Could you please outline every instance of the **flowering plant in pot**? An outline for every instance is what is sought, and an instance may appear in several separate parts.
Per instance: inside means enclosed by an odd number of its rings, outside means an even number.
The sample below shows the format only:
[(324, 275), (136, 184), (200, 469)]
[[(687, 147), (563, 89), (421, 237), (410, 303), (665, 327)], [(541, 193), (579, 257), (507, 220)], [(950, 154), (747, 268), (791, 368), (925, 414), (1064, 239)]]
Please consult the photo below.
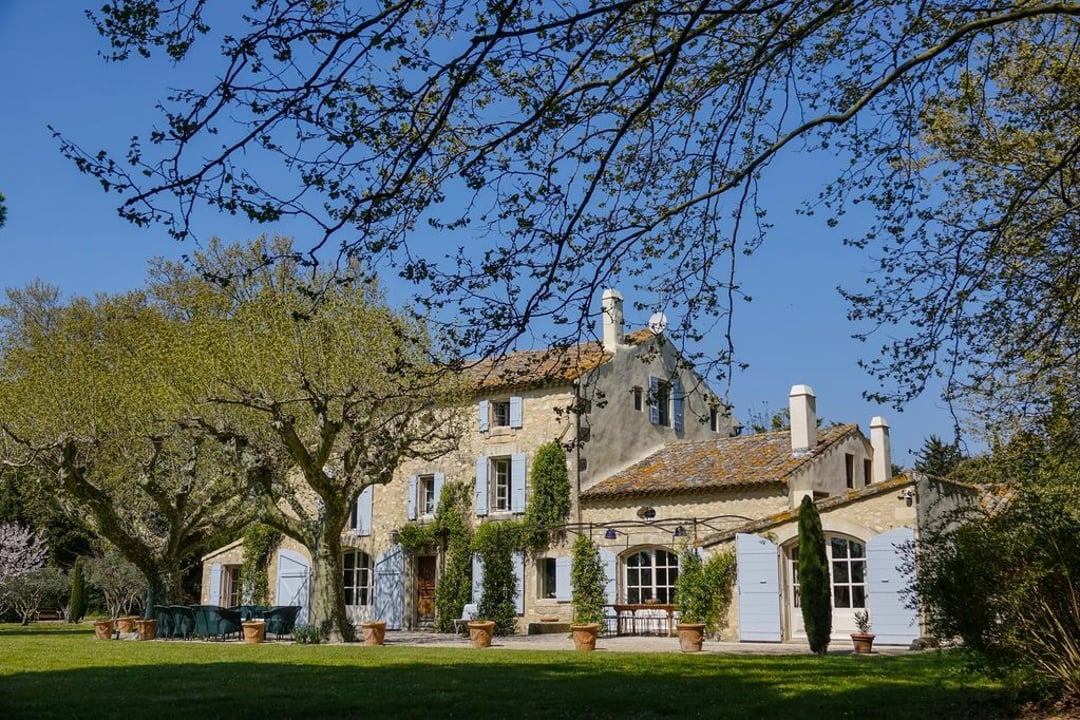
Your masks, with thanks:
[(571, 577), (573, 620), (571, 627), (576, 649), (587, 651), (594, 650), (600, 626), (605, 620), (604, 606), (606, 602), (605, 589), (607, 578), (597, 545), (590, 537), (582, 535), (575, 540), (572, 550)]
[(871, 632), (871, 624), (869, 614), (867, 610), (857, 610), (853, 616), (858, 632), (850, 634), (856, 654), (868, 654), (872, 652), (872, 648), (873, 642), (876, 636)]

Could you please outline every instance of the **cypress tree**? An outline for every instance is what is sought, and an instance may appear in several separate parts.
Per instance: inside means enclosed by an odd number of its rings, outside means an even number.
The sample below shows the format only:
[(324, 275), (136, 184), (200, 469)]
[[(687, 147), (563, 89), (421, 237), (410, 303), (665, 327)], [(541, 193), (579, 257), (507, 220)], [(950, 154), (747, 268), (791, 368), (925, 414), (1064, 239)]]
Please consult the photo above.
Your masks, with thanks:
[(80, 621), (85, 614), (87, 601), (85, 580), (83, 572), (83, 560), (82, 556), (77, 556), (71, 575), (71, 585), (69, 603), (68, 621), (72, 623), (76, 623)]
[(819, 515), (811, 498), (806, 495), (800, 505), (798, 525), (799, 536), (798, 561), (799, 595), (804, 625), (811, 650), (821, 656), (826, 653), (830, 639), (832, 619), (831, 596), (831, 582), (824, 536)]

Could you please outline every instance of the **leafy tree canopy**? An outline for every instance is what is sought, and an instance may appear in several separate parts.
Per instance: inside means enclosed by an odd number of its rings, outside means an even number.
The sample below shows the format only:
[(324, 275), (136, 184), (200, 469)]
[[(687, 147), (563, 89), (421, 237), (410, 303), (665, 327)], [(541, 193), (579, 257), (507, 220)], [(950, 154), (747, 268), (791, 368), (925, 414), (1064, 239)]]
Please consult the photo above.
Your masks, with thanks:
[[(948, 372), (949, 395), (993, 384), (1032, 347), (1040, 351), (1038, 366), (1058, 367), (1074, 356), (1071, 343), (1050, 353), (1051, 341), (1075, 314), (1067, 288), (1076, 268), (1074, 182), (1079, 135), (1075, 127), (1076, 4), (1059, 2), (926, 4), (877, 0), (868, 3), (632, 0), (617, 3), (468, 0), (358, 4), (340, 2), (254, 3), (248, 13), (214, 9), (202, 0), (115, 0), (92, 16), (116, 60), (164, 52), (170, 62), (217, 61), (203, 86), (178, 90), (164, 103), (161, 127), (137, 134), (123, 158), (63, 139), (63, 152), (121, 197), (121, 214), (138, 224), (162, 223), (179, 239), (192, 235), (199, 209), (208, 208), (269, 224), (288, 218), (311, 225), (311, 252), (326, 248), (416, 284), (417, 309), (447, 323), (438, 335), (466, 354), (492, 355), (543, 320), (564, 340), (590, 331), (589, 308), (601, 286), (633, 284), (681, 312), (668, 333), (676, 341), (694, 341), (726, 319), (742, 294), (735, 267), (738, 255), (756, 248), (767, 229), (757, 190), (776, 154), (792, 147), (844, 158), (847, 170), (806, 207), (837, 219), (854, 203), (870, 203), (879, 219), (852, 237), (881, 260), (880, 287), (852, 295), (853, 317), (871, 326), (895, 325), (882, 362), (869, 364), (884, 384), (880, 396), (899, 402), (921, 391), (934, 372)], [(433, 252), (417, 243), (431, 231), (447, 233), (445, 249)], [(711, 360), (717, 373), (731, 372), (733, 345)], [(1005, 334), (983, 330), (1006, 320), (1015, 321)]]

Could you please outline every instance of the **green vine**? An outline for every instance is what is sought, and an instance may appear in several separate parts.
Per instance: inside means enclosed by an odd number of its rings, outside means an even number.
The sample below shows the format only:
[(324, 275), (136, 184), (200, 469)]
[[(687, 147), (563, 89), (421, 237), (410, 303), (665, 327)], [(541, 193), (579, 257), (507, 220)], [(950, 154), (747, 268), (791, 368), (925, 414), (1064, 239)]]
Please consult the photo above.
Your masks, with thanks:
[(516, 630), (516, 613), (515, 599), (517, 579), (513, 568), (512, 553), (524, 549), (525, 523), (514, 521), (495, 521), (481, 524), (473, 537), (473, 548), (484, 563), (482, 594), (478, 610), (480, 617), (495, 622), (495, 635), (513, 634)]
[(596, 544), (588, 535), (580, 535), (575, 541), (572, 548), (571, 576), (573, 620), (577, 624), (605, 623), (604, 607), (607, 601), (605, 589), (608, 578)]
[(531, 478), (532, 490), (524, 518), (524, 538), (527, 549), (534, 554), (547, 549), (551, 543), (560, 540), (563, 532), (559, 530), (567, 521), (571, 508), (571, 491), (565, 451), (559, 443), (553, 441), (539, 447), (533, 459)]
[(446, 538), (443, 571), (435, 590), (436, 630), (442, 632), (453, 632), (453, 620), (462, 617), (464, 607), (471, 599), (471, 552), (472, 530), (467, 518), (471, 508), (472, 486), (461, 483), (447, 483), (443, 486), (435, 515), (435, 531), (439, 538)]
[(416, 554), (433, 546), (436, 540), (436, 524), (423, 525), (415, 523), (409, 523), (398, 529), (397, 541), (409, 554)]
[(269, 602), (269, 582), (267, 570), (271, 555), (282, 539), (282, 535), (268, 526), (256, 523), (248, 526), (243, 535), (244, 560), (241, 566), (241, 583), (243, 590), (242, 595), (245, 602), (261, 605)]
[(680, 569), (675, 588), (675, 601), (680, 611), (682, 622), (705, 624), (705, 636), (712, 636), (724, 625), (731, 602), (735, 575), (735, 557), (733, 552), (717, 552), (705, 562), (692, 548), (684, 548), (680, 556)]

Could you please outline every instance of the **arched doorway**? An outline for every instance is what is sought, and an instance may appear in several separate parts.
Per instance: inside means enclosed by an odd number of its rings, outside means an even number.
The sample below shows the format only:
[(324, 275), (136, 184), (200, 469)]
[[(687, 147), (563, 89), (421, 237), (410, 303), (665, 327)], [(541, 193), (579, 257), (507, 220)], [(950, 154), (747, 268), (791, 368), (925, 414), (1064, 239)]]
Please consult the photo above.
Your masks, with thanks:
[[(829, 563), (831, 583), (832, 621), (832, 637), (841, 638), (855, 631), (854, 611), (867, 608), (866, 567), (866, 546), (864, 542), (851, 536), (826, 533), (826, 552)], [(805, 637), (805, 629), (802, 616), (798, 578), (798, 543), (797, 539), (784, 547), (785, 570), (787, 590), (786, 610), (789, 616), (792, 637)]]

